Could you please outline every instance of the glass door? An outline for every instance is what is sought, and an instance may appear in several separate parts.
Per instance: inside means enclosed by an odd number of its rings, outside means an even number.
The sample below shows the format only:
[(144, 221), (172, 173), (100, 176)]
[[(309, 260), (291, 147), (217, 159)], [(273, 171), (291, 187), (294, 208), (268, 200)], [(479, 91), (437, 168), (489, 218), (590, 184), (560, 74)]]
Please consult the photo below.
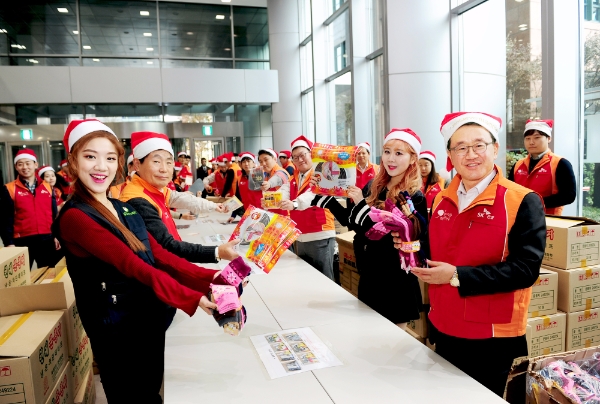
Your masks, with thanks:
[(214, 138), (210, 140), (200, 139), (194, 139), (194, 145), (193, 162), (194, 174), (201, 163), (201, 159), (204, 158), (208, 161), (215, 157), (217, 157), (223, 153), (224, 153), (223, 142), (222, 140)]

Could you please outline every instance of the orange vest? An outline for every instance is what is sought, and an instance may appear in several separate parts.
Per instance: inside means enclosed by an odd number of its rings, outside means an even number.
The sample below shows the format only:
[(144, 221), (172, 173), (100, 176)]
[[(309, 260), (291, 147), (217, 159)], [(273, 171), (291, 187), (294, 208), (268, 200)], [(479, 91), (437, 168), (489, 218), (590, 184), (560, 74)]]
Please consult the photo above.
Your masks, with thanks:
[[(290, 218), (296, 223), (297, 227), (303, 234), (312, 233), (316, 233), (322, 231), (335, 230), (334, 222), (334, 218), (332, 214), (328, 209), (313, 206), (305, 210), (294, 210), (290, 211)], [(294, 200), (300, 195), (310, 189), (310, 179), (312, 176), (312, 170), (305, 176), (299, 190), (298, 188), (299, 178), (299, 171), (295, 169), (295, 173), (293, 177), (290, 181), (290, 200)]]
[[(515, 164), (514, 171), (514, 181), (518, 184), (535, 191), (543, 197), (547, 197), (552, 195), (558, 193), (558, 189), (556, 185), (556, 171), (558, 164), (562, 157), (554, 154), (549, 149), (533, 170), (529, 174), (529, 165), (531, 161), (529, 154), (526, 158), (520, 160)], [(545, 213), (560, 216), (564, 207), (545, 208)]]
[(178, 241), (182, 240), (178, 232), (174, 221), (170, 213), (170, 208), (169, 203), (171, 190), (166, 187), (161, 191), (156, 188), (136, 174), (133, 177), (129, 184), (123, 189), (119, 198), (119, 201), (126, 202), (134, 198), (142, 198), (146, 200), (156, 208), (161, 219), (174, 239)]
[[(447, 189), (439, 194), (432, 209), (429, 225), (429, 235), (432, 261), (446, 262), (456, 266), (470, 266), (491, 265), (506, 261), (508, 254), (508, 235), (514, 223), (523, 198), (532, 191), (504, 178), (500, 169), (496, 166), (497, 174), (490, 184), (469, 206), (459, 213), (457, 192), (461, 179), (460, 174), (455, 177)], [(463, 297), (459, 295), (458, 289), (448, 284), (429, 284), (430, 305), (429, 318), (435, 327), (445, 334), (460, 338), (477, 339), (521, 336), (525, 334), (530, 300), (532, 291), (531, 287), (509, 292)]]
[(356, 174), (356, 183), (355, 183), (358, 188), (363, 189), (367, 184), (370, 180), (374, 179), (377, 173), (379, 172), (380, 166), (369, 162), (369, 163), (364, 173), (359, 170), (357, 165)]
[(51, 225), (53, 220), (52, 201), (54, 195), (52, 191), (52, 187), (47, 183), (39, 179), (37, 188), (35, 190), (35, 195), (17, 179), (5, 185), (14, 204), (14, 214), (13, 237), (17, 238), (35, 235), (48, 234), (52, 234)]
[[(215, 192), (215, 196), (231, 197), (235, 195), (237, 187), (237, 179), (235, 176), (230, 190), (226, 195), (222, 195), (226, 180), (226, 172), (224, 173), (220, 170), (215, 171), (215, 177), (214, 186), (215, 190), (218, 190), (218, 196)], [(235, 174), (235, 169), (234, 172)]]
[(434, 184), (435, 185), (430, 185), (425, 189), (424, 183), (421, 188), (421, 192), (425, 195), (428, 209), (432, 207), (434, 200), (438, 193), (439, 193), (444, 189), (444, 185), (445, 181), (440, 176), (438, 183)]
[(130, 182), (128, 178), (124, 183), (118, 184), (110, 187), (109, 189), (110, 197), (114, 199), (119, 199), (122, 192), (126, 185)]

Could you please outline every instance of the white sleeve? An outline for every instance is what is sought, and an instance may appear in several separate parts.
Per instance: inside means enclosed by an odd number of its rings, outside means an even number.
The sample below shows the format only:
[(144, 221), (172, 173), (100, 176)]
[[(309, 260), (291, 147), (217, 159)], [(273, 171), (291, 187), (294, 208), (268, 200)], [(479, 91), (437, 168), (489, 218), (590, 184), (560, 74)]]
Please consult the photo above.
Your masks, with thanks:
[(215, 178), (215, 174), (213, 173), (211, 173), (211, 174), (203, 179), (203, 183), (205, 187), (210, 185), (210, 183), (214, 182)]
[(297, 210), (304, 210), (310, 207), (315, 195), (312, 191), (308, 190), (307, 191), (298, 196), (296, 199), (298, 206)]
[(282, 185), (281, 186), (278, 190), (279, 191), (282, 193), (282, 199), (283, 201), (291, 199), (290, 198), (290, 185), (291, 184), (287, 183)]
[(187, 209), (193, 214), (197, 214), (202, 211), (206, 211), (215, 210), (217, 205), (213, 202), (206, 200), (206, 199), (197, 197), (188, 192), (180, 192), (172, 191), (170, 199), (170, 207), (178, 209)]

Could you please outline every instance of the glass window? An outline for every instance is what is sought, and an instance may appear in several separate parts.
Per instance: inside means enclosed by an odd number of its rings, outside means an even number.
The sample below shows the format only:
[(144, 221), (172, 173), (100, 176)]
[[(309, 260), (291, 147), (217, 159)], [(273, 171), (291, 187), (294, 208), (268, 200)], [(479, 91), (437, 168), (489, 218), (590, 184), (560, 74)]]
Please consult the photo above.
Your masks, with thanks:
[(600, 0), (584, 0), (584, 20), (591, 21), (600, 22)]
[(267, 12), (267, 8), (241, 7), (233, 7), (234, 38), (236, 58), (269, 60), (269, 47), (268, 43), (269, 37)]
[(7, 57), (0, 57), (0, 66), (5, 66), (10, 64), (9, 62), (9, 58)]
[(507, 173), (518, 160), (526, 155), (523, 140), (523, 131), (526, 121), (531, 118), (539, 119), (541, 115), (542, 75), (541, 59), (542, 55), (541, 42), (541, 12), (539, 6), (535, 7), (535, 0), (527, 0), (520, 2), (506, 2), (506, 96), (507, 102), (506, 121), (506, 137)]
[[(583, 166), (583, 185), (582, 194), (583, 216), (600, 221), (600, 153), (597, 153), (600, 149), (600, 33), (597, 29), (597, 24), (587, 23), (583, 25), (584, 33), (584, 57), (583, 76), (585, 93), (584, 94), (584, 143)], [(586, 1), (586, 14), (588, 5)]]
[(164, 106), (165, 116), (165, 122), (168, 115), (171, 121), (176, 121), (175, 117), (180, 117), (180, 121), (183, 123), (197, 123), (224, 122), (235, 121), (234, 116), (235, 116), (234, 105), (230, 104), (169, 104)]
[(50, 165), (58, 169), (62, 160), (67, 158), (67, 154), (64, 146), (61, 141), (49, 141), (50, 159), (49, 165)]
[(330, 14), (331, 14), (339, 9), (346, 1), (347, 0), (329, 0), (330, 4)]
[(85, 110), (86, 118), (100, 118), (104, 122), (120, 122), (143, 121), (162, 121), (162, 107), (157, 104), (121, 104), (97, 104), (93, 105), (86, 105)]
[(158, 59), (129, 59), (111, 58), (99, 57), (97, 58), (83, 58), (83, 66), (108, 67), (127, 67), (150, 68), (159, 68), (159, 63)]
[(311, 4), (311, 0), (300, 0), (300, 14), (299, 12), (300, 18), (300, 38), (301, 42), (305, 38), (312, 34), (312, 27)]
[(185, 57), (232, 57), (232, 49), (230, 17), (230, 7), (217, 5), (159, 2), (161, 35), (161, 47), (163, 55)]
[(5, 186), (3, 185), (9, 182), (8, 173), (5, 169), (5, 167), (9, 167), (12, 165), (8, 164), (7, 165), (6, 156), (6, 147), (5, 143), (0, 143), (0, 186)]
[(7, 46), (8, 38), (4, 28), (6, 25), (0, 17), (0, 54), (7, 54), (8, 52), (8, 44)]
[(80, 66), (79, 59), (78, 57), (71, 58), (43, 58), (37, 57), (10, 57), (10, 65), (21, 66)]
[(352, 113), (351, 90), (351, 73), (347, 72), (329, 83), (330, 118), (331, 120), (331, 141), (339, 145), (354, 145), (354, 140), (352, 134), (352, 124), (353, 118)]
[(306, 137), (312, 140), (316, 139), (315, 138), (315, 129), (314, 106), (314, 90), (302, 96), (302, 103), (303, 125), (303, 132)]
[(66, 124), (70, 122), (73, 116), (77, 117), (73, 119), (83, 119), (83, 106), (79, 105), (51, 104), (49, 105), (15, 105), (16, 125), (23, 125), (48, 124)]
[(157, 20), (155, 4), (147, 2), (126, 1), (80, 0), (80, 10), (82, 49), (83, 55), (103, 55), (136, 57), (141, 56), (158, 56)]
[(380, 153), (382, 149), (382, 140), (385, 134), (385, 114), (384, 91), (384, 60), (383, 56), (380, 56), (371, 61), (371, 81), (372, 111), (373, 136), (371, 144), (373, 144), (371, 160), (374, 162), (379, 163), (380, 159)]
[(349, 15), (348, 11), (345, 11), (328, 26), (330, 43), (331, 43), (331, 49), (330, 66), (329, 73), (332, 74), (341, 70), (348, 65), (349, 56), (347, 50), (349, 51), (351, 45), (348, 43), (349, 21)]
[(234, 66), (232, 61), (210, 60), (184, 60), (166, 59), (162, 59), (162, 67), (165, 68), (217, 68), (230, 69)]
[(383, 25), (384, 21), (383, 8), (383, 0), (371, 0), (371, 31), (370, 52), (372, 52), (383, 47)]
[(235, 65), (236, 69), (250, 69), (269, 70), (270, 68), (270, 62), (256, 62), (240, 61), (236, 60)]
[(0, 7), (0, 28), (6, 31), (11, 53), (30, 54), (79, 54), (79, 49), (77, 31), (76, 6), (76, 0), (57, 1), (49, 0), (24, 0), (16, 2), (10, 2), (10, 6)]
[(301, 72), (301, 86), (302, 90), (304, 90), (312, 86), (313, 86), (313, 52), (312, 41), (309, 41), (306, 45), (300, 48)]

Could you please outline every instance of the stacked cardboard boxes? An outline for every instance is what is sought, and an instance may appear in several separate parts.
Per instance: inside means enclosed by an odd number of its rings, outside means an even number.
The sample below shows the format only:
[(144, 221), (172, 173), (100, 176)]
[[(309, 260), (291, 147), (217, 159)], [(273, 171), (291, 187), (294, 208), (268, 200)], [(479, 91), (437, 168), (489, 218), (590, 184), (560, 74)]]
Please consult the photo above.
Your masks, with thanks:
[(357, 270), (356, 263), (356, 258), (354, 252), (353, 243), (355, 232), (353, 231), (348, 232), (337, 235), (336, 238), (338, 244), (339, 258), (340, 282), (342, 287), (355, 296), (358, 294), (358, 285), (360, 277)]

